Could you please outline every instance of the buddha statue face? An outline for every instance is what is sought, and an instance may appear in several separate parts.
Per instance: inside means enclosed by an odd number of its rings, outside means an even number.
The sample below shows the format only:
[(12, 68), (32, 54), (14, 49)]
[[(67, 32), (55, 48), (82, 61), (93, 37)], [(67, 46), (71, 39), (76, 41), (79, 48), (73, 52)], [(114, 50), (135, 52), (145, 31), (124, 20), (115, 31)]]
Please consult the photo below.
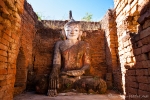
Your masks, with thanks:
[(72, 24), (70, 25), (66, 25), (65, 28), (64, 28), (67, 39), (72, 40), (77, 40), (80, 34), (80, 29), (78, 25), (76, 24)]

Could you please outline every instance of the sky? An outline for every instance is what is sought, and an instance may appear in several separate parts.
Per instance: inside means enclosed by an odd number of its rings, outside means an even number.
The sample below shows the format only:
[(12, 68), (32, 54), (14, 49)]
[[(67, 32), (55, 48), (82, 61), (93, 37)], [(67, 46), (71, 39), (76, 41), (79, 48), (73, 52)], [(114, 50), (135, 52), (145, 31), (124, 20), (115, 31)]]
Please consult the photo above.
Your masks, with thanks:
[(100, 21), (106, 13), (108, 9), (110, 9), (114, 8), (114, 5), (113, 0), (27, 0), (28, 3), (31, 4), (34, 11), (35, 12), (39, 14), (43, 20), (68, 20), (69, 18), (69, 12), (71, 9), (74, 20), (79, 21), (85, 16), (86, 16), (86, 13), (92, 14), (92, 21)]

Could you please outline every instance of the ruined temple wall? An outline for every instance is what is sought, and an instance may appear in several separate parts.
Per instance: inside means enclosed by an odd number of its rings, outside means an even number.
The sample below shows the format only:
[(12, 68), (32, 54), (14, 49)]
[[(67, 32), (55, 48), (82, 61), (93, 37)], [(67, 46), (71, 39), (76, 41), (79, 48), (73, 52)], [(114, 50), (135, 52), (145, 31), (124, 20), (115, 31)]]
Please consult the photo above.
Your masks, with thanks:
[(14, 84), (15, 80), (16, 68), (16, 62), (18, 51), (19, 37), (20, 39), (21, 32), (20, 27), (21, 29), (21, 17), (18, 15), (24, 12), (23, 11), (24, 0), (14, 0), (16, 1), (8, 0), (0, 0), (0, 20), (0, 99), (3, 100), (12, 100), (13, 98)]
[[(117, 33), (116, 24), (115, 19), (116, 21), (115, 11), (113, 9), (109, 9), (103, 18), (100, 22), (101, 23), (101, 27), (104, 31), (105, 33), (105, 37), (106, 53), (105, 51), (106, 57), (107, 70), (106, 81), (109, 89), (110, 88), (116, 90), (120, 90), (120, 91), (122, 90), (121, 85), (121, 73), (120, 66), (118, 62), (119, 62), (118, 59), (118, 42)], [(111, 74), (113, 78), (111, 80)]]
[(33, 48), (32, 43), (33, 45), (33, 40), (35, 37), (36, 29), (36, 25), (38, 20), (37, 17), (30, 4), (28, 4), (25, 0), (24, 6), (24, 10), (22, 14), (20, 14), (21, 18), (21, 26), (20, 31), (21, 29), (21, 34), (19, 43), (18, 48), (19, 48), (19, 52), (17, 57), (16, 66), (16, 79), (14, 87), (15, 91), (14, 90), (14, 95), (16, 95), (22, 93), (26, 88), (27, 81), (27, 77), (28, 69), (31, 69), (33, 64), (32, 61), (32, 52)]
[(36, 31), (37, 31), (36, 26), (38, 23), (38, 18), (32, 8), (31, 5), (26, 2), (25, 2), (24, 6), (24, 10), (23, 14), (20, 15), (22, 20), (21, 23), (21, 33), (20, 44), (20, 48), (22, 48), (26, 59), (27, 65), (26, 67), (29, 67), (29, 69), (32, 65), (32, 57), (33, 45), (33, 41), (35, 37)]
[[(148, 87), (147, 87), (150, 82), (149, 77), (149, 56), (148, 58), (149, 50), (149, 33), (148, 28), (149, 30), (149, 23), (148, 19), (143, 21), (142, 23), (140, 21), (140, 25), (137, 21), (139, 17), (142, 21), (144, 17), (149, 17), (148, 11), (148, 7), (144, 9), (145, 6), (148, 2), (150, 2), (149, 0), (114, 0), (116, 13), (117, 32), (118, 40), (118, 44), (119, 56), (122, 74), (122, 80), (124, 91), (124, 92), (128, 98), (126, 99), (130, 99), (129, 95), (136, 95), (136, 94), (140, 96), (145, 95), (145, 96), (150, 94), (149, 91), (150, 91)], [(142, 9), (143, 10), (143, 8), (145, 12), (141, 14)], [(147, 14), (146, 16), (142, 16), (145, 14)], [(134, 98), (132, 99), (136, 99), (138, 98)], [(145, 21), (145, 24), (142, 24), (144, 23)]]
[[(68, 20), (64, 21), (60, 20), (42, 20), (41, 22), (43, 23), (44, 27), (50, 28), (53, 29), (64, 29), (65, 22), (66, 24), (68, 22)], [(83, 31), (86, 30), (96, 30), (101, 29), (101, 26), (99, 22), (95, 22), (81, 21), (75, 21), (79, 23), (80, 23), (81, 27), (81, 28)]]

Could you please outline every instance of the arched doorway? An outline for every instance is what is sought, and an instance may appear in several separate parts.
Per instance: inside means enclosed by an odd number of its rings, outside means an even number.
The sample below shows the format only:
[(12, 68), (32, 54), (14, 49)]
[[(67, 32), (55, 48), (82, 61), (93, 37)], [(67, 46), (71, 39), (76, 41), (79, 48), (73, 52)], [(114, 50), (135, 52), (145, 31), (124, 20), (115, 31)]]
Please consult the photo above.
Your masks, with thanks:
[(23, 49), (24, 48), (20, 47), (17, 59), (16, 64), (16, 74), (15, 78), (14, 91), (14, 95), (16, 95), (22, 93), (26, 88), (27, 74), (26, 60), (25, 57), (23, 50)]

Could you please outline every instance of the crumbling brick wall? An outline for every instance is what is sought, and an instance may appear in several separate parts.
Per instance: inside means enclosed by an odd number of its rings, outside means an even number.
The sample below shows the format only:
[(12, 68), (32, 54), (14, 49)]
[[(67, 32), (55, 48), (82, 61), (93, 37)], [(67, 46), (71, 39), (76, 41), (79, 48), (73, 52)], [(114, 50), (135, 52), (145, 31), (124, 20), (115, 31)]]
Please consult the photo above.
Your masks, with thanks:
[[(149, 51), (149, 40), (150, 42), (149, 35), (149, 9), (149, 5), (147, 6), (145, 5), (149, 2), (150, 2), (149, 0), (125, 0), (127, 1), (119, 0), (114, 0), (116, 13), (117, 33), (118, 39), (118, 43), (119, 57), (121, 66), (122, 76), (122, 80), (124, 91), (125, 94), (126, 92), (126, 99), (133, 99), (137, 100), (137, 98), (143, 98), (148, 99), (150, 96), (149, 94), (150, 88), (148, 88), (148, 84), (150, 83), (149, 76)], [(137, 21), (138, 19), (138, 23)]]
[(16, 62), (18, 51), (18, 46), (21, 34), (21, 29), (20, 31), (21, 25), (21, 17), (18, 15), (23, 13), (23, 10), (24, 0), (14, 0), (16, 1), (8, 0), (0, 0), (0, 36), (0, 99), (3, 100), (12, 100), (13, 98), (14, 84), (15, 80), (16, 68)]
[(111, 9), (109, 9), (103, 18), (100, 22), (101, 23), (101, 27), (104, 31), (105, 33), (105, 35), (106, 53), (105, 51), (106, 56), (107, 72), (108, 74), (106, 76), (106, 80), (108, 88), (115, 90), (117, 90), (122, 91), (121, 80), (121, 71), (119, 63), (118, 54), (118, 39), (117, 35), (116, 22), (115, 23), (116, 18), (115, 14), (115, 10)]
[(36, 25), (38, 20), (37, 17), (30, 4), (29, 4), (25, 1), (24, 5), (24, 9), (23, 14), (20, 14), (21, 18), (21, 26), (20, 31), (21, 29), (21, 34), (20, 38), (19, 45), (18, 44), (19, 51), (16, 62), (16, 74), (15, 76), (16, 78), (14, 86), (14, 95), (16, 95), (22, 93), (26, 88), (27, 81), (27, 77), (28, 69), (30, 69), (32, 66), (32, 52), (33, 48), (32, 44), (33, 40), (35, 37), (36, 29)]

